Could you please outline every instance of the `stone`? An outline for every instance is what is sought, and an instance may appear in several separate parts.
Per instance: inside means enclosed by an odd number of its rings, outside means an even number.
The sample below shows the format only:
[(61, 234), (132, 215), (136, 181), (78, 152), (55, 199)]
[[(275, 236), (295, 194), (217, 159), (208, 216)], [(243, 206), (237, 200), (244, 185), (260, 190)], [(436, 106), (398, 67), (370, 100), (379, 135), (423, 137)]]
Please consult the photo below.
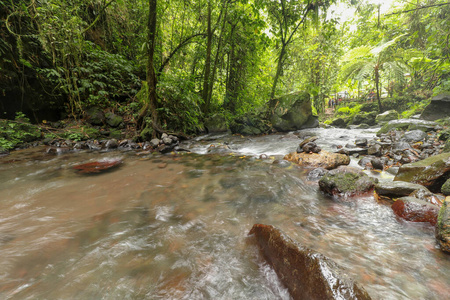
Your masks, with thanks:
[(312, 107), (309, 93), (305, 92), (297, 92), (291, 94), (285, 95), (271, 100), (270, 106), (275, 108), (274, 109), (270, 118), (270, 121), (274, 129), (281, 132), (292, 131), (311, 127), (312, 126), (318, 127), (318, 122), (314, 122), (314, 117), (312, 114)]
[(150, 146), (154, 148), (155, 148), (159, 145), (161, 141), (157, 138), (153, 138), (155, 139), (151, 139), (150, 142)]
[(302, 146), (302, 150), (307, 153), (318, 153), (322, 150), (321, 149), (315, 142), (308, 142)]
[(441, 187), (448, 178), (450, 178), (450, 153), (442, 153), (442, 154), (431, 156), (423, 160), (412, 163), (402, 165), (399, 169), (398, 174), (395, 176), (394, 181), (403, 181), (417, 183), (427, 187), (431, 192), (440, 192)]
[(390, 121), (384, 125), (383, 126), (377, 133), (377, 136), (381, 136), (383, 134), (387, 133), (392, 130), (400, 130), (404, 131), (409, 130), (419, 129), (423, 131), (429, 131), (434, 130), (439, 127), (439, 124), (435, 122), (431, 121), (420, 120), (412, 119), (402, 119), (398, 120), (394, 120)]
[(375, 144), (371, 145), (367, 150), (367, 153), (368, 155), (381, 156), (381, 149), (382, 149), (381, 145), (377, 144)]
[(359, 138), (355, 140), (355, 145), (358, 147), (363, 147), (367, 146), (368, 142), (369, 141), (365, 138)]
[(347, 121), (342, 118), (336, 118), (338, 119), (334, 119), (331, 123), (332, 126), (339, 128), (346, 128), (347, 126)]
[(278, 229), (270, 225), (255, 224), (250, 231), (248, 235), (253, 235), (260, 250), (263, 256), (270, 266), (272, 266), (280, 279), (287, 288), (292, 298), (297, 299), (319, 300), (330, 299), (371, 299), (368, 293), (357, 283), (346, 274), (343, 269), (334, 262), (320, 253), (314, 251), (298, 244)]
[(112, 140), (108, 140), (105, 145), (106, 149), (114, 149), (118, 148), (119, 145), (117, 140), (115, 139), (110, 139)]
[(120, 126), (123, 122), (123, 118), (122, 117), (110, 112), (109, 112), (105, 114), (106, 119), (106, 123), (110, 126), (115, 128)]
[(379, 124), (381, 125), (385, 123), (393, 120), (397, 120), (399, 117), (399, 115), (397, 111), (393, 110), (389, 110), (381, 114), (378, 114), (375, 119), (377, 124)]
[(442, 193), (447, 196), (450, 196), (450, 179), (447, 179), (443, 185), (442, 184), (441, 191)]
[(147, 125), (141, 132), (139, 136), (140, 136), (140, 139), (144, 141), (148, 141), (152, 139), (153, 135), (153, 129), (151, 125)]
[(437, 242), (440, 246), (441, 250), (445, 252), (450, 253), (450, 201), (445, 201), (440, 209), (438, 216), (435, 233)]
[(421, 115), (421, 119), (432, 121), (445, 118), (449, 116), (450, 114), (450, 93), (442, 93), (432, 98), (431, 102), (430, 103), (423, 111)]
[(377, 181), (375, 178), (371, 178), (359, 169), (351, 167), (345, 166), (341, 166), (336, 169), (330, 171), (322, 177), (319, 181), (319, 186), (320, 190), (329, 195), (338, 196), (352, 196), (366, 193), (372, 190), (375, 185)]
[(389, 198), (393, 199), (408, 196), (414, 192), (418, 190), (423, 190), (429, 192), (427, 188), (419, 184), (401, 181), (383, 181), (376, 184), (374, 189), (376, 194), (380, 196)]
[(301, 143), (300, 141), (299, 147), (301, 148), (306, 144), (310, 142), (315, 142), (318, 138), (318, 136), (312, 136), (305, 138)]
[(90, 108), (85, 112), (86, 114), (86, 118), (89, 123), (93, 125), (103, 125), (105, 121), (105, 116), (103, 111), (98, 107), (94, 107), (96, 106)]
[(308, 173), (307, 178), (308, 180), (313, 181), (318, 180), (326, 174), (329, 171), (323, 168), (317, 168), (315, 169), (314, 169)]
[(351, 123), (354, 125), (365, 124), (369, 124), (367, 125), (372, 126), (376, 124), (376, 120), (375, 122), (376, 116), (376, 112), (360, 112), (354, 116)]
[(373, 158), (372, 160), (371, 158), (371, 163), (374, 169), (381, 170), (385, 169), (384, 168), (384, 163), (381, 159), (377, 158)]
[(319, 153), (299, 153), (293, 152), (286, 155), (284, 159), (297, 164), (304, 167), (317, 168), (321, 167), (327, 169), (333, 169), (341, 165), (347, 165), (350, 163), (350, 159), (347, 155), (335, 153), (331, 153), (323, 150)]
[(103, 161), (99, 161), (82, 164), (73, 166), (73, 170), (74, 169), (78, 171), (78, 173), (85, 174), (96, 174), (117, 167), (121, 164), (122, 164), (122, 160), (107, 160)]
[(413, 131), (409, 131), (404, 134), (404, 139), (408, 142), (417, 142), (422, 141), (426, 139), (428, 135), (424, 131), (420, 130), (411, 130)]
[(396, 215), (401, 218), (411, 222), (427, 222), (434, 226), (437, 222), (437, 218), (439, 210), (438, 207), (429, 203), (418, 199), (414, 197), (402, 197), (397, 200), (393, 203), (391, 207)]
[(437, 207), (441, 207), (444, 200), (445, 200), (445, 196), (435, 194), (426, 189), (418, 189), (413, 192), (408, 196), (413, 197), (414, 197), (419, 199), (437, 206)]
[(206, 128), (209, 133), (216, 133), (225, 132), (228, 130), (228, 126), (227, 121), (224, 115), (222, 114), (215, 114), (206, 119), (204, 124)]

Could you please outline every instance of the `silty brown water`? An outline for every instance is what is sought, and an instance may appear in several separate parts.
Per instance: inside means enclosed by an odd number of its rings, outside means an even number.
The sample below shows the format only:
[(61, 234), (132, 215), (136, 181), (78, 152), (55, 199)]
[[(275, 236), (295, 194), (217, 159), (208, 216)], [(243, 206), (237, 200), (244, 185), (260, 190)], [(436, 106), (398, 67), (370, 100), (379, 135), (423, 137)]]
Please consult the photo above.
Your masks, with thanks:
[[(281, 229), (293, 239), (329, 257), (345, 268), (350, 275), (360, 282), (374, 299), (445, 299), (450, 293), (450, 258), (436, 248), (433, 227), (398, 221), (389, 207), (377, 204), (372, 197), (358, 198), (351, 202), (337, 202), (322, 195), (318, 190), (317, 183), (307, 181), (304, 170), (295, 166), (272, 163), (280, 154), (295, 150), (298, 136), (290, 134), (255, 138), (221, 137), (219, 142), (226, 142), (236, 151), (235, 155), (182, 154), (176, 155), (139, 155), (119, 152), (99, 153), (78, 152), (56, 156), (47, 155), (42, 147), (14, 153), (0, 161), (0, 298), (6, 299), (289, 299), (289, 295), (274, 273), (262, 260), (256, 247), (246, 235), (254, 223), (271, 224)], [(72, 167), (80, 162), (120, 159), (125, 162), (119, 167), (101, 175), (79, 175)], [(331, 135), (337, 144), (352, 136), (356, 131), (313, 131), (322, 138), (317, 141), (324, 148), (331, 147)], [(204, 138), (184, 144), (186, 148), (202, 153), (212, 141)], [(269, 159), (257, 159), (262, 152), (268, 153)], [(359, 136), (372, 133), (356, 132)]]

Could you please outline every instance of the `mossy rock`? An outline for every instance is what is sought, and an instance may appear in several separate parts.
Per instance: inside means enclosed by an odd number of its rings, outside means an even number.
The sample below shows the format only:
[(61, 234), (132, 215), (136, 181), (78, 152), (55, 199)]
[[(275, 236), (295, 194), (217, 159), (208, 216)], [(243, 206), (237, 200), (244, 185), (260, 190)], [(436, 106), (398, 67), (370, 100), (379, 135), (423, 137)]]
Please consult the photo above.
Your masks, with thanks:
[(105, 121), (105, 116), (103, 110), (98, 107), (92, 107), (85, 111), (87, 121), (91, 124), (94, 125), (103, 125)]
[(397, 111), (393, 110), (390, 110), (376, 116), (376, 123), (381, 124), (385, 124), (385, 123), (393, 120), (397, 120), (399, 117), (399, 115)]
[(110, 126), (114, 128), (118, 127), (123, 123), (123, 119), (122, 117), (110, 112), (105, 115), (106, 119), (106, 123)]
[(354, 116), (351, 123), (354, 125), (365, 124), (371, 125), (369, 126), (375, 125), (376, 113), (377, 112), (370, 112), (368, 113), (359, 113)]
[(450, 179), (447, 179), (445, 183), (442, 185), (441, 190), (442, 193), (447, 196), (450, 196)]
[(418, 129), (426, 132), (429, 131), (436, 129), (436, 128), (439, 124), (435, 122), (415, 119), (401, 119), (399, 120), (394, 120), (390, 121), (384, 125), (383, 126), (377, 133), (377, 136), (387, 133), (392, 130), (400, 130), (404, 131), (409, 130), (416, 130)]
[(224, 132), (228, 131), (228, 126), (226, 118), (221, 114), (214, 114), (207, 119), (204, 124), (207, 129), (209, 133)]
[(309, 121), (312, 114), (312, 107), (309, 93), (303, 92), (298, 92), (286, 95), (271, 100), (271, 105), (275, 108), (271, 117), (270, 121), (275, 129), (282, 132), (303, 129), (305, 124)]
[(360, 170), (355, 168), (342, 166), (338, 168), (330, 171), (322, 177), (319, 181), (319, 186), (321, 190), (327, 194), (331, 195), (344, 196), (350, 196), (365, 193), (369, 191), (374, 187), (377, 180), (370, 177)]
[(151, 126), (147, 126), (141, 131), (140, 135), (140, 139), (143, 141), (150, 141), (153, 137), (153, 128)]
[(115, 139), (120, 140), (122, 138), (122, 134), (121, 130), (112, 128), (113, 129), (110, 129), (109, 137)]
[(450, 203), (447, 201), (445, 201), (442, 206), (439, 212), (436, 227), (436, 238), (441, 248), (444, 252), (450, 253)]

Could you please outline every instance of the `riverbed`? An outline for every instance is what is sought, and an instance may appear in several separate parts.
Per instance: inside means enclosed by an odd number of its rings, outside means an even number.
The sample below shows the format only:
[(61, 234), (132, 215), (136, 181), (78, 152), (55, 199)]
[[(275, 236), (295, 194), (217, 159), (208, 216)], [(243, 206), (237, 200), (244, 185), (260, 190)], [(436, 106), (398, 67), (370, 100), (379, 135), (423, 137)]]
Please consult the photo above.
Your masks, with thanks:
[[(323, 195), (318, 188), (317, 182), (308, 180), (306, 170), (281, 160), (284, 155), (295, 150), (302, 137), (310, 134), (319, 135), (317, 142), (323, 149), (330, 151), (359, 137), (372, 138), (377, 130), (311, 129), (292, 133), (253, 137), (232, 136), (224, 134), (203, 136), (183, 143), (181, 147), (192, 152), (165, 155), (140, 152), (97, 152), (81, 151), (57, 155), (47, 154), (44, 146), (14, 152), (0, 160), (0, 299), (289, 299), (289, 295), (269, 266), (264, 262), (248, 233), (254, 223), (270, 224), (279, 228), (296, 241), (325, 255), (340, 265), (367, 290), (373, 299), (444, 299), (450, 295), (450, 256), (441, 252), (436, 245), (432, 226), (398, 220), (389, 206), (378, 204), (372, 196), (361, 197), (341, 202)], [(107, 172), (94, 175), (81, 174), (72, 168), (78, 163), (118, 160), (124, 161), (120, 166)], [(208, 154), (211, 143), (216, 147), (225, 145), (232, 150), (232, 154)], [(393, 180), (389, 174), (368, 172), (382, 180)], [(357, 160), (353, 159), (351, 164), (357, 167)]]

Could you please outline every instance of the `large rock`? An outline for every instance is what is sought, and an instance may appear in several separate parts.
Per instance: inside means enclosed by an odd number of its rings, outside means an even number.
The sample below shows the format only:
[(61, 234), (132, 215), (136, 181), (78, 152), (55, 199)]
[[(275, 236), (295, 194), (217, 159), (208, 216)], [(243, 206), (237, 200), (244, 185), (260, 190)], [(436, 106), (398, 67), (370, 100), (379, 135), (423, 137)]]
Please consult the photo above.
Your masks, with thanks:
[(99, 107), (95, 107), (95, 106), (90, 108), (85, 112), (87, 121), (91, 124), (94, 125), (102, 125), (104, 124), (106, 119), (103, 111)]
[(385, 197), (390, 199), (404, 197), (409, 195), (417, 190), (423, 190), (429, 192), (427, 188), (419, 184), (408, 182), (401, 181), (397, 181), (389, 182), (383, 181), (375, 184), (375, 191), (377, 195), (381, 197)]
[(352, 124), (356, 125), (363, 124), (367, 124), (370, 126), (372, 126), (376, 124), (376, 120), (375, 122), (376, 116), (376, 112), (367, 112), (369, 113), (360, 112), (360, 113), (355, 115), (352, 120)]
[(109, 126), (110, 126), (115, 128), (120, 126), (123, 122), (123, 118), (122, 117), (110, 112), (109, 112), (105, 114), (106, 122)]
[(432, 99), (430, 103), (424, 110), (421, 115), (421, 119), (432, 121), (445, 118), (449, 116), (450, 114), (450, 94), (448, 93), (444, 93), (446, 94), (441, 94), (434, 97)]
[(402, 131), (419, 129), (423, 131), (428, 131), (435, 130), (440, 125), (437, 123), (432, 121), (428, 121), (415, 119), (402, 119), (398, 120), (394, 120), (390, 121), (384, 125), (383, 126), (377, 133), (377, 136), (381, 136), (383, 134), (387, 133), (392, 130), (402, 130)]
[(214, 114), (207, 119), (204, 124), (209, 133), (213, 133), (226, 132), (228, 129), (227, 121), (223, 114)]
[(447, 196), (450, 196), (450, 179), (447, 179), (445, 183), (442, 185), (441, 190), (442, 193)]
[(399, 217), (411, 222), (427, 222), (434, 226), (436, 225), (439, 208), (436, 206), (422, 200), (420, 200), (414, 197), (402, 197), (395, 201), (391, 206), (395, 214)]
[(319, 181), (319, 185), (320, 189), (327, 194), (331, 195), (344, 196), (351, 196), (365, 193), (371, 190), (374, 186), (377, 180), (368, 176), (363, 172), (359, 169), (358, 169), (352, 167), (342, 166), (338, 168), (330, 171), (322, 177)]
[(445, 201), (440, 210), (438, 216), (438, 220), (436, 226), (436, 238), (442, 250), (446, 252), (450, 253), (450, 205), (449, 201)]
[(399, 115), (397, 111), (393, 110), (389, 110), (385, 112), (376, 116), (376, 123), (380, 124), (381, 125), (393, 120), (397, 120), (399, 117)]
[(270, 225), (255, 224), (249, 234), (253, 234), (262, 253), (267, 262), (271, 265), (283, 283), (288, 289), (293, 299), (323, 300), (332, 299), (371, 299), (367, 292), (344, 272), (344, 270), (331, 260), (323, 255), (296, 243), (278, 229)]
[(298, 92), (282, 96), (276, 99), (271, 99), (271, 106), (275, 107), (270, 118), (273, 128), (281, 132), (297, 130), (305, 128), (318, 127), (317, 119), (312, 114), (312, 108), (309, 94), (305, 92)]
[(347, 155), (343, 154), (335, 153), (331, 153), (323, 150), (318, 153), (307, 153), (303, 152), (301, 153), (293, 152), (286, 155), (284, 159), (295, 163), (303, 167), (316, 168), (334, 169), (341, 165), (347, 165), (350, 163), (350, 159)]
[(230, 125), (230, 129), (233, 134), (237, 133), (244, 135), (257, 135), (265, 133), (269, 131), (270, 127), (267, 122), (261, 115), (251, 114), (235, 119)]
[(427, 187), (431, 191), (440, 193), (441, 187), (448, 178), (450, 178), (450, 153), (442, 153), (442, 154), (431, 156), (423, 160), (413, 163), (406, 164), (400, 167), (398, 172), (393, 181), (405, 181), (420, 184)]

